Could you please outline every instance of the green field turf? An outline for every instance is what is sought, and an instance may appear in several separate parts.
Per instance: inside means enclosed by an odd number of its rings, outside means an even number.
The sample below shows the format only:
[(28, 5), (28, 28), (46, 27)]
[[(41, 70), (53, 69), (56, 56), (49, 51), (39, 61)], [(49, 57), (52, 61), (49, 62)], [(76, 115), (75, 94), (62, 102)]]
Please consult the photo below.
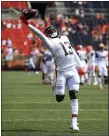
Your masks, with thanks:
[(2, 132), (2, 136), (108, 136), (108, 86), (104, 85), (104, 90), (102, 91), (96, 86), (90, 85), (92, 86), (85, 85), (80, 87), (79, 98), (79, 114), (78, 119), (80, 131), (79, 133), (72, 133), (72, 131), (69, 127), (71, 122), (71, 116), (70, 101), (68, 96), (68, 92), (66, 90), (66, 96), (63, 102), (60, 103), (56, 102), (53, 92), (51, 89), (50, 85), (42, 85), (41, 82), (41, 73), (38, 75), (34, 75), (34, 73), (30, 73), (32, 74), (28, 76), (26, 72), (2, 72), (1, 80), (2, 82), (1, 96), (2, 100), (1, 117), (2, 122), (1, 125)]

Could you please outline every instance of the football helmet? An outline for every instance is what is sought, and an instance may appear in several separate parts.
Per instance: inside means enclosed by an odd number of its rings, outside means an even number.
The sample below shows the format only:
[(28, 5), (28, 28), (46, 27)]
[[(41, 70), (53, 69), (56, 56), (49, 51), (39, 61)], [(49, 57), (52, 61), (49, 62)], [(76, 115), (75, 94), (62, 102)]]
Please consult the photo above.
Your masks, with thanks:
[(104, 49), (104, 45), (105, 44), (101, 43), (99, 45), (99, 50), (103, 50)]
[(57, 30), (54, 26), (51, 25), (46, 28), (45, 29), (44, 33), (47, 37), (52, 38), (58, 37), (59, 35), (58, 31)]
[(86, 46), (86, 49), (88, 52), (92, 50), (93, 49), (91, 45), (87, 45), (89, 46)]
[(76, 50), (83, 50), (83, 46), (82, 45), (78, 45), (76, 48)]
[(100, 42), (99, 47), (104, 48), (104, 44), (102, 42), (101, 44)]

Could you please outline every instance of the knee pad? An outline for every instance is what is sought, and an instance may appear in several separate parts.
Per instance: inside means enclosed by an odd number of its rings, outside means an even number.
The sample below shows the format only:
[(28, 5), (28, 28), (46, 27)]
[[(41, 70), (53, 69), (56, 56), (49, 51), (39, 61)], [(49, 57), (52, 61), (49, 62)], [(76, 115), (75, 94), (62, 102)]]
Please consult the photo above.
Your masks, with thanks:
[(63, 101), (65, 95), (56, 95), (56, 99), (58, 103), (59, 102)]
[(71, 100), (73, 99), (77, 99), (77, 94), (79, 93), (75, 90), (71, 90), (70, 92), (69, 90), (69, 96)]

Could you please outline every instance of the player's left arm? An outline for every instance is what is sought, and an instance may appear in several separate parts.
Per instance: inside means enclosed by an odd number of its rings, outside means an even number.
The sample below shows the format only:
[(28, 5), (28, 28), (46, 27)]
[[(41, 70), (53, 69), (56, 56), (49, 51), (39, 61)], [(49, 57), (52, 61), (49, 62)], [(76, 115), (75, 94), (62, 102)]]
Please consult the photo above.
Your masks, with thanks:
[(20, 18), (25, 25), (35, 34), (41, 39), (44, 44), (43, 44), (46, 48), (51, 49), (51, 46), (50, 41), (42, 32), (32, 25), (26, 20), (26, 16), (23, 12), (20, 17)]

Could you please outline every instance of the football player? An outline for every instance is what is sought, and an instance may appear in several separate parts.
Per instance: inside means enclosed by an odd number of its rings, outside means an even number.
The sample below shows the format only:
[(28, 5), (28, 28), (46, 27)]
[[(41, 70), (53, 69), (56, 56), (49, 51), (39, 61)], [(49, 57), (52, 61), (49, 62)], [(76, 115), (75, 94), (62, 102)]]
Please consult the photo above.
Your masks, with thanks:
[(96, 52), (96, 61), (98, 68), (98, 84), (101, 90), (102, 88), (103, 90), (103, 86), (102, 85), (103, 83), (102, 80), (103, 82), (102, 77), (104, 77), (104, 83), (108, 83), (108, 73), (107, 69), (108, 63), (108, 51), (104, 50), (104, 45), (105, 44), (101, 43), (99, 45), (99, 51)]
[[(87, 49), (87, 54), (88, 68), (88, 84), (91, 85), (91, 81), (94, 81), (93, 82), (93, 85), (97, 85), (98, 84), (96, 75), (95, 70), (95, 65), (96, 67), (95, 60), (95, 52), (92, 47), (93, 46), (89, 45), (85, 48)], [(92, 80), (92, 76), (93, 78), (93, 80)]]
[(55, 70), (55, 66), (53, 57), (50, 51), (46, 49), (44, 53), (43, 59), (41, 63), (41, 67), (40, 65), (42, 71), (44, 75), (44, 78), (42, 83), (45, 84), (52, 83), (53, 82), (53, 78)]
[(66, 85), (69, 91), (69, 95), (71, 102), (72, 119), (71, 126), (71, 127), (75, 133), (75, 131), (78, 132), (79, 130), (79, 128), (77, 124), (78, 108), (78, 95), (80, 80), (76, 67), (81, 67), (81, 63), (79, 58), (74, 49), (73, 49), (67, 36), (60, 36), (59, 33), (55, 27), (51, 25), (46, 28), (44, 34), (39, 30), (31, 24), (30, 25), (26, 19), (26, 16), (24, 12), (23, 12), (20, 17), (20, 18), (24, 24), (42, 40), (43, 44), (52, 54), (55, 61), (57, 73), (56, 83), (55, 90), (55, 94), (57, 102), (60, 102), (64, 100), (65, 94), (65, 89)]
[[(86, 73), (87, 71), (87, 62), (86, 51), (85, 53), (84, 49), (82, 45), (78, 45), (76, 48), (76, 51), (80, 59), (82, 67), (83, 68), (85, 73), (88, 74)], [(80, 83), (82, 86), (85, 82), (85, 75), (80, 75)]]

